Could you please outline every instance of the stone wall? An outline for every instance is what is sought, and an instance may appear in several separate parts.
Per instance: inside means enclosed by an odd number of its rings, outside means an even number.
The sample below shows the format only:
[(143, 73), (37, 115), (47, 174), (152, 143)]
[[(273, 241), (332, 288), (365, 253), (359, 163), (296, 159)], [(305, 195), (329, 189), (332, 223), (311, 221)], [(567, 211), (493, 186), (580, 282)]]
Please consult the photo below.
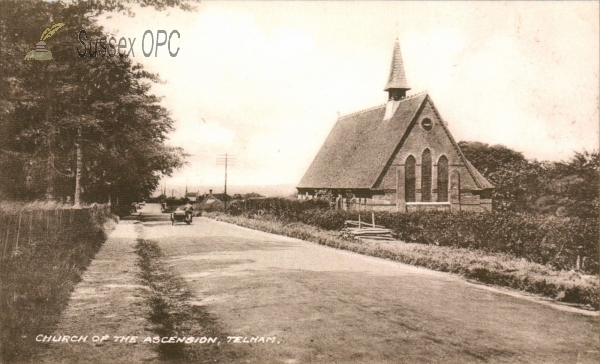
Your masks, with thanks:
[(406, 203), (405, 212), (432, 211), (442, 211), (451, 212), (451, 203), (420, 203), (416, 202), (414, 203)]

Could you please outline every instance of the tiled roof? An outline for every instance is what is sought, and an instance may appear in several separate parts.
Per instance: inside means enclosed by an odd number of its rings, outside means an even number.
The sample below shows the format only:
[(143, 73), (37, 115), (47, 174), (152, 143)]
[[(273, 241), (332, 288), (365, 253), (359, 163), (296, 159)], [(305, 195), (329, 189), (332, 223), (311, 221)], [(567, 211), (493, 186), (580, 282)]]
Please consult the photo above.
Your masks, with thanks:
[(393, 117), (384, 121), (385, 105), (363, 111), (339, 118), (336, 124), (304, 176), (300, 182), (297, 188), (336, 188), (340, 189), (349, 188), (372, 188), (407, 129), (427, 96), (423, 94), (401, 100)]
[(338, 120), (344, 119), (349, 117), (353, 116), (370, 111), (378, 109), (387, 105), (386, 103), (379, 105), (365, 109), (350, 113), (351, 114), (340, 115), (338, 118)]
[[(396, 149), (400, 144), (410, 125), (428, 98), (427, 93), (410, 96), (401, 100), (392, 118), (388, 120), (384, 120), (386, 104), (340, 117), (315, 158), (297, 187), (298, 188), (331, 189), (370, 189), (374, 187), (392, 158)], [(447, 129), (446, 125), (442, 123), (443, 127), (460, 156), (466, 165), (477, 186), (482, 189), (494, 188), (491, 184), (467, 161)]]

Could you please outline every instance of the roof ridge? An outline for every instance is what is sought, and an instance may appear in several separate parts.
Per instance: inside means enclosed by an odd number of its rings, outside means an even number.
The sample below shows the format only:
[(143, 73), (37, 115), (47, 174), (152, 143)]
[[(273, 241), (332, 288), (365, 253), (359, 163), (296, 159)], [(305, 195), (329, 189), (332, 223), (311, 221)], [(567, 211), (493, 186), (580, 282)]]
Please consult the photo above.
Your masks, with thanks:
[(387, 104), (385, 103), (376, 106), (364, 109), (362, 109), (358, 111), (343, 115), (339, 116), (337, 120), (341, 120), (347, 118), (351, 116), (354, 116), (361, 113), (378, 109), (385, 106)]
[[(362, 109), (358, 111), (343, 115), (339, 116), (337, 120), (340, 120), (365, 112), (374, 110), (383, 107), (387, 105), (387, 102), (373, 107)], [(400, 99), (399, 101), (402, 101), (414, 98), (418, 96), (422, 96), (423, 94), (427, 94), (428, 92), (429, 91), (425, 90)]]

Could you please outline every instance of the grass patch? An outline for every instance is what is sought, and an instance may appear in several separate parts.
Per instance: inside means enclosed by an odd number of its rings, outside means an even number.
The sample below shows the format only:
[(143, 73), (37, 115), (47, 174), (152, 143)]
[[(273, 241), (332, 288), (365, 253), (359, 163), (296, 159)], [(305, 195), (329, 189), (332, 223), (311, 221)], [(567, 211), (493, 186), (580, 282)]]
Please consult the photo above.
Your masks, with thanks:
[(478, 282), (511, 288), (545, 296), (563, 302), (581, 305), (598, 310), (599, 306), (598, 287), (598, 278), (594, 276), (585, 276), (572, 271), (555, 270), (547, 266), (514, 257), (508, 254), (486, 252), (464, 248), (450, 247), (393, 241), (365, 241), (343, 238), (336, 232), (323, 230), (313, 226), (301, 223), (287, 223), (262, 217), (252, 219), (240, 216), (232, 216), (212, 212), (204, 215), (223, 221), (254, 229), (309, 241), (370, 256), (379, 257), (443, 272), (455, 273)]
[[(189, 303), (193, 297), (184, 281), (173, 269), (165, 264), (164, 255), (157, 242), (143, 239), (139, 239), (135, 250), (139, 256), (138, 263), (141, 269), (141, 277), (146, 285), (151, 288), (151, 292), (147, 298), (151, 309), (149, 320), (152, 324), (151, 330), (159, 337), (225, 337), (215, 319), (210, 316), (202, 306), (193, 305)], [(181, 362), (227, 362), (239, 358), (242, 353), (222, 350), (222, 346), (210, 344), (160, 343), (158, 347), (159, 354), (162, 360)]]
[[(81, 275), (106, 239), (105, 224), (107, 216), (101, 212), (93, 217), (82, 212), (70, 222), (65, 221), (58, 234), (47, 239), (35, 237), (27, 244), (19, 246), (0, 265), (0, 362), (18, 362), (27, 361), (44, 348), (35, 342), (35, 335), (51, 332), (58, 322), (61, 313), (66, 307), (74, 285), (81, 280)], [(34, 225), (34, 229), (41, 228)]]

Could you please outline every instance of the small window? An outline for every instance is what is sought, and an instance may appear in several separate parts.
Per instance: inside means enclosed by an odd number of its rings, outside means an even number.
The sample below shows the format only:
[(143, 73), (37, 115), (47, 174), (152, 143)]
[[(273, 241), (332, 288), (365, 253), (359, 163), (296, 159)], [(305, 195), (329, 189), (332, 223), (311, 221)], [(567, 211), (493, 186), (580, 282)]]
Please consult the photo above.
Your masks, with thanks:
[(432, 129), (433, 125), (432, 120), (428, 118), (426, 118), (422, 120), (421, 125), (423, 129), (428, 131)]

